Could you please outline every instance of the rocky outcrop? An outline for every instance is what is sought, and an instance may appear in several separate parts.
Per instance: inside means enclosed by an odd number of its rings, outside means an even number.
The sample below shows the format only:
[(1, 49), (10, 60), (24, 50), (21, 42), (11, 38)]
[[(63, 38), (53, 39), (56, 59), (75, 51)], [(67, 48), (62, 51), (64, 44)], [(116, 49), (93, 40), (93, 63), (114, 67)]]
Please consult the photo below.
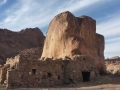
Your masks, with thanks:
[(27, 49), (38, 47), (39, 47), (42, 49), (40, 50), (42, 54), (42, 50), (44, 39), (45, 38), (43, 34), (40, 30), (39, 28), (27, 28), (24, 30), (19, 31), (21, 32), (13, 32), (9, 30), (5, 29), (0, 29), (0, 64), (4, 64), (5, 63), (7, 58), (13, 57), (22, 51), (22, 50)]
[(76, 17), (71, 13), (68, 11), (61, 13), (54, 17), (54, 18), (50, 23), (49, 28), (47, 32), (46, 39), (44, 45), (43, 52), (41, 58), (54, 58), (52, 59), (61, 58), (67, 56), (71, 58), (73, 55), (77, 55), (77, 54), (81, 55), (85, 55), (90, 56), (90, 57), (95, 59), (95, 62), (96, 66), (100, 72), (101, 73), (105, 72), (104, 57), (104, 38), (103, 36), (96, 33), (96, 21), (93, 19), (87, 16)]
[(107, 73), (112, 74), (116, 76), (120, 76), (120, 59), (109, 59), (105, 60), (105, 62)]
[(120, 57), (118, 56), (114, 56), (109, 59), (120, 59)]

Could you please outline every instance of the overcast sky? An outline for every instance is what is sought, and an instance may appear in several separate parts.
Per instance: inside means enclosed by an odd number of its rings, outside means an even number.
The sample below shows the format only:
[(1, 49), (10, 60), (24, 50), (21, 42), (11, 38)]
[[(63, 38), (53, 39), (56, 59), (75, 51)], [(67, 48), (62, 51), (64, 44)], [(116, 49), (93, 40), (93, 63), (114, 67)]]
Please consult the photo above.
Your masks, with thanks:
[(48, 26), (48, 25), (55, 15), (56, 15), (61, 12), (65, 11), (69, 11), (73, 13), (76, 17), (83, 15), (86, 15), (91, 17), (96, 20), (96, 29), (97, 33), (99, 33), (105, 36), (105, 57), (120, 56), (120, 0), (0, 0), (0, 28), (6, 28), (13, 31), (20, 31), (21, 29), (38, 27), (41, 29), (45, 36)]

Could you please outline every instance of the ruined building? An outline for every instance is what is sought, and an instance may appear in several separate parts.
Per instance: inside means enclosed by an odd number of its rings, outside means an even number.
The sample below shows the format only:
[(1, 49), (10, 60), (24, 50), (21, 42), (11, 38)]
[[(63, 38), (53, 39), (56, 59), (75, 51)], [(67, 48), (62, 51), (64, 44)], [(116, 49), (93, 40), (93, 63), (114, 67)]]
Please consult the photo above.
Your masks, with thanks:
[[(95, 62), (94, 59), (91, 58), (86, 56), (80, 55), (74, 55), (72, 59), (67, 57), (54, 60), (53, 60), (50, 58), (48, 58), (44, 60), (39, 60), (35, 59), (35, 53), (34, 53), (30, 55), (24, 54), (19, 55), (13, 58), (7, 60), (6, 65), (6, 66), (10, 64), (10, 66), (7, 71), (6, 80), (6, 84), (7, 88), (18, 87), (46, 87), (60, 85), (68, 84), (72, 83), (74, 84), (79, 82), (88, 81), (93, 79), (99, 75), (98, 71), (95, 66)], [(12, 62), (9, 61), (14, 61), (14, 63)], [(31, 56), (32, 55), (34, 56)]]
[(104, 73), (105, 71), (104, 56), (104, 36), (100, 35), (96, 33), (96, 21), (91, 18), (87, 16), (77, 17), (76, 17), (68, 11), (59, 14), (51, 21), (46, 37), (44, 44), (43, 52), (41, 58), (39, 52), (40, 51), (33, 49), (34, 50), (29, 49), (26, 53), (26, 51), (19, 54), (13, 58), (8, 58), (6, 62), (2, 68), (1, 66), (0, 80), (1, 84), (7, 83), (6, 84), (7, 88), (18, 87), (40, 87), (60, 85), (74, 83), (83, 82), (87, 81), (92, 80), (98, 76), (99, 76), (99, 73)]

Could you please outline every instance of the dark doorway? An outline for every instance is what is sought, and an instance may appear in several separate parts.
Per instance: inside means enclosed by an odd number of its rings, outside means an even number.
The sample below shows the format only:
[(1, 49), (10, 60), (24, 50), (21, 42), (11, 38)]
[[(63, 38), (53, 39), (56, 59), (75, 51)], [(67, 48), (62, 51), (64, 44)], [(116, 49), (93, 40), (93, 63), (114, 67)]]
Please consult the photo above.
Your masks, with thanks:
[(32, 69), (32, 75), (35, 75), (36, 73), (36, 69)]
[(90, 77), (90, 72), (84, 72), (86, 71), (82, 72), (83, 82), (88, 82)]
[(51, 73), (47, 73), (49, 78), (50, 77), (53, 75)]
[(60, 80), (60, 76), (58, 76), (58, 80)]

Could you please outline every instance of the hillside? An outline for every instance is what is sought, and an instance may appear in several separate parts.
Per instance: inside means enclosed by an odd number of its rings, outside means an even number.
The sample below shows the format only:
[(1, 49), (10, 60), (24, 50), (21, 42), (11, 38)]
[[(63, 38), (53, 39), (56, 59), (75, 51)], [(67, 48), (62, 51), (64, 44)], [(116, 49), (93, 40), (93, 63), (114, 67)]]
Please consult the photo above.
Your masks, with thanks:
[[(19, 53), (23, 50), (33, 48), (40, 47), (41, 49), (42, 50), (43, 45), (45, 36), (43, 34), (40, 29), (36, 27), (37, 28), (27, 28), (23, 30), (22, 30), (19, 32), (15, 32), (5, 29), (0, 29), (0, 64), (4, 64), (5, 63), (7, 58), (12, 57)], [(42, 51), (40, 52), (42, 53)]]

